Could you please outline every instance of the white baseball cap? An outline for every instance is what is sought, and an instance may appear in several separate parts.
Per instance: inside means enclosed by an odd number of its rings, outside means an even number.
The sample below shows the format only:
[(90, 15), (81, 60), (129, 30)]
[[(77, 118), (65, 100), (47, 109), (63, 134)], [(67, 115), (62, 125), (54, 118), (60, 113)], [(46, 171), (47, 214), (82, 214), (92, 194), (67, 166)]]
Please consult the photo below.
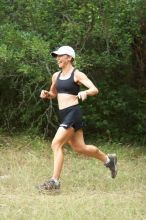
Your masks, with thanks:
[(57, 49), (57, 50), (52, 52), (51, 54), (54, 58), (55, 57), (58, 55), (68, 55), (72, 57), (73, 58), (75, 58), (75, 52), (73, 48), (69, 46), (63, 46)]

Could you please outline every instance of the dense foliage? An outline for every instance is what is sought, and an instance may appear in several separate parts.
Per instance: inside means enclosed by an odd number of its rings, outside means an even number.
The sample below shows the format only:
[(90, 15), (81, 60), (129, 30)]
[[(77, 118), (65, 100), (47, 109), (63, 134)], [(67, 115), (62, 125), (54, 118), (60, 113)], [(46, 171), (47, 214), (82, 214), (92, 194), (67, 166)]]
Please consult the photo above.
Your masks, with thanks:
[(69, 45), (75, 48), (77, 54), (76, 65), (92, 79), (99, 89), (100, 93), (98, 97), (89, 98), (83, 105), (85, 122), (87, 127), (86, 132), (110, 139), (115, 138), (131, 138), (134, 140), (139, 140), (145, 138), (146, 124), (146, 116), (145, 112), (146, 98), (146, 6), (145, 0), (121, 0), (117, 1), (105, 0), (76, 0), (72, 1), (66, 0), (0, 0), (0, 20), (1, 22), (0, 31), (0, 125), (2, 130), (6, 130), (10, 132), (26, 130), (30, 130), (34, 132), (42, 131), (45, 135), (52, 135), (57, 125), (57, 105), (56, 101), (44, 101), (40, 100), (39, 95), (42, 88), (48, 88), (51, 81), (51, 74), (57, 70), (57, 66), (49, 54), (53, 49), (62, 45)]

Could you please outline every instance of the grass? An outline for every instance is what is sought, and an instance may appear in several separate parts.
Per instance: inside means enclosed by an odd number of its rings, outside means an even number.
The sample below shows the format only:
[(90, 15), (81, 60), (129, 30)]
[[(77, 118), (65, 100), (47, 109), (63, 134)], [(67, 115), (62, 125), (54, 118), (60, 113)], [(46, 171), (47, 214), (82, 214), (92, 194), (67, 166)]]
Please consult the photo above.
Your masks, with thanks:
[(65, 147), (65, 163), (61, 179), (61, 194), (39, 194), (35, 187), (37, 184), (42, 182), (51, 176), (53, 165), (53, 156), (48, 142), (36, 137), (34, 139), (27, 136), (11, 137), (1, 135), (0, 140), (0, 220), (73, 220), (146, 220), (146, 174), (145, 170), (146, 164), (146, 152), (144, 148), (140, 146), (132, 146), (113, 143), (103, 143), (99, 148), (108, 153), (111, 152), (115, 152), (118, 154), (119, 162), (119, 173), (116, 179), (114, 180), (110, 178), (110, 174), (108, 169), (106, 169), (100, 161), (82, 156), (76, 154), (69, 149)]

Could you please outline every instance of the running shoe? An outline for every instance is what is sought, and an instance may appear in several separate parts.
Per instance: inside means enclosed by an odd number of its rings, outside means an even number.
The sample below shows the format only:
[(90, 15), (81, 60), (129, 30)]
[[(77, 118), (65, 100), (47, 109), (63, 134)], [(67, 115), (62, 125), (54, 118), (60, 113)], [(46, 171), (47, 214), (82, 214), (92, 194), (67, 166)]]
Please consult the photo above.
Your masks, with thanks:
[(45, 182), (42, 184), (36, 187), (41, 191), (45, 191), (49, 192), (53, 191), (58, 192), (60, 191), (60, 182), (58, 182), (60, 181), (56, 182), (52, 179), (50, 179), (50, 180)]
[(110, 160), (109, 162), (105, 164), (106, 167), (110, 169), (111, 173), (111, 177), (114, 178), (116, 177), (117, 173), (117, 158), (116, 154), (112, 154), (108, 155), (108, 156)]

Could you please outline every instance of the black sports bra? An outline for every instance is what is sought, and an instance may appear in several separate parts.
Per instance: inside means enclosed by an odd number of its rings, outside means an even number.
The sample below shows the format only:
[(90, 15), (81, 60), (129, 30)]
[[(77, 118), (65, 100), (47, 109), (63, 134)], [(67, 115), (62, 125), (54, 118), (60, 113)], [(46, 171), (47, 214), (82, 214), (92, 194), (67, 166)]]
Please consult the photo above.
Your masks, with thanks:
[(74, 81), (74, 75), (75, 69), (74, 69), (71, 74), (71, 76), (67, 79), (60, 79), (61, 71), (58, 75), (56, 83), (56, 88), (58, 93), (64, 93), (68, 94), (77, 95), (80, 90), (80, 86), (76, 83)]

